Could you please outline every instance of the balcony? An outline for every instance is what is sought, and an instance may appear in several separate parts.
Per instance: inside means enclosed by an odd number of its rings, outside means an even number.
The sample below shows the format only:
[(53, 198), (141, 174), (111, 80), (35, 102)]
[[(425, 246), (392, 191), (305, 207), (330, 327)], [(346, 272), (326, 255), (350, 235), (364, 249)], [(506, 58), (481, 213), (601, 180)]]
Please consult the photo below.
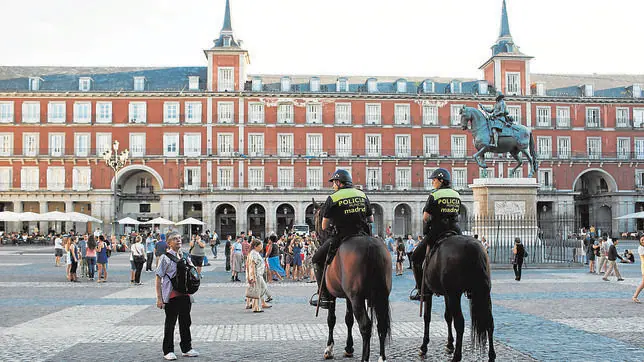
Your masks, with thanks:
[(137, 185), (135, 189), (135, 193), (125, 192), (119, 187), (117, 190), (117, 196), (125, 200), (140, 201), (160, 201), (160, 196), (154, 193), (154, 190), (152, 186), (143, 186)]

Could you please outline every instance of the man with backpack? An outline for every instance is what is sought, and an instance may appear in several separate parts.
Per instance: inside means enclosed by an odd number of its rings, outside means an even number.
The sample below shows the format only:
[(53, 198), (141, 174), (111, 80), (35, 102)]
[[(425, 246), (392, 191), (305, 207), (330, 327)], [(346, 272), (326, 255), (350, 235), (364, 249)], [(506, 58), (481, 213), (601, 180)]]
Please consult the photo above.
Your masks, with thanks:
[(194, 279), (195, 273), (197, 278), (196, 285), (198, 289), (198, 275), (189, 255), (181, 251), (182, 241), (179, 232), (172, 231), (165, 237), (168, 245), (168, 251), (159, 258), (159, 265), (156, 271), (156, 306), (161, 309), (165, 309), (165, 320), (163, 346), (164, 360), (176, 360), (177, 356), (174, 352), (174, 330), (178, 318), (179, 325), (181, 350), (184, 357), (196, 357), (200, 354), (192, 348), (190, 327), (191, 323), (191, 310), (192, 298), (191, 293), (196, 292)]

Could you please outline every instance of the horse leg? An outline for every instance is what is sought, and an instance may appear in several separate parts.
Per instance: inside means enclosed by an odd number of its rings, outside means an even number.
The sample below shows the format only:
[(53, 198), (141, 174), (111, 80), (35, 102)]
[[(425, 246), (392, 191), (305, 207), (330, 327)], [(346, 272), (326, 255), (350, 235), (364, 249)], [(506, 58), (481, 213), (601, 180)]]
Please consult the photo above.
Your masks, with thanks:
[(481, 149), (476, 152), (473, 156), (474, 159), (481, 168), (487, 168), (487, 166), (484, 160), (481, 160), (481, 155), (488, 151), (489, 148), (490, 150), (490, 146), (484, 145)]
[[(534, 174), (535, 169), (534, 168), (534, 161), (528, 150), (529, 149), (521, 149), (520, 152), (525, 155), (530, 166), (529, 171), (528, 177), (532, 177)], [(516, 157), (520, 157), (520, 155)]]
[(447, 295), (444, 297), (445, 301), (445, 310), (444, 317), (447, 325), (448, 337), (446, 347), (448, 353), (453, 353), (454, 351), (454, 339), (452, 331), (452, 321), (453, 319), (449, 304), (449, 299)]
[(429, 340), (429, 330), (431, 318), (432, 300), (432, 296), (430, 295), (424, 299), (424, 305), (425, 309), (424, 314), (424, 330), (423, 341), (421, 346), (419, 356), (425, 358), (427, 351), (427, 347)]
[(510, 152), (513, 158), (517, 161), (517, 165), (513, 168), (511, 172), (511, 176), (513, 176), (516, 172), (517, 169), (522, 166), (523, 162), (521, 158), (521, 153), (520, 153), (515, 150), (511, 151), (513, 152)]
[(352, 330), (354, 322), (353, 310), (351, 302), (347, 298), (346, 305), (345, 323), (347, 327), (347, 338), (345, 350), (344, 357), (353, 357), (354, 350), (353, 346), (354, 344), (352, 334)]
[(331, 303), (329, 304), (327, 321), (329, 333), (328, 336), (327, 345), (324, 351), (324, 359), (333, 359), (333, 352), (334, 342), (333, 335), (334, 327), (336, 322), (335, 307), (335, 303)]
[(494, 347), (493, 340), (494, 324), (492, 314), (490, 310), (490, 315), (489, 317), (492, 322), (487, 331), (488, 333), (489, 352), (488, 357), (489, 355), (489, 362), (495, 361), (496, 357), (496, 355)]
[(362, 349), (362, 354), (361, 361), (368, 361), (370, 353), (370, 343), (372, 328), (372, 322), (367, 315), (367, 311), (365, 307), (365, 302), (364, 298), (352, 298), (351, 302), (353, 306), (354, 315), (358, 323), (363, 342)]
[(461, 304), (461, 294), (454, 295), (450, 295), (448, 299), (450, 307), (449, 307), (453, 317), (454, 325), (456, 332), (456, 344), (454, 354), (452, 360), (454, 362), (461, 361), (462, 355), (462, 343), (464, 331), (464, 318), (462, 313)]

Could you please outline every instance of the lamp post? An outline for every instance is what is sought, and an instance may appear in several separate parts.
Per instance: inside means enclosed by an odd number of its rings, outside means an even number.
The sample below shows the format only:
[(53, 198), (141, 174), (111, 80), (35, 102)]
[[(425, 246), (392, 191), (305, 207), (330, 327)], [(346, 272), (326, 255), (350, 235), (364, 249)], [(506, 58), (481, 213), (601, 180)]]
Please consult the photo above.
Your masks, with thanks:
[(119, 148), (119, 143), (116, 139), (112, 146), (112, 148), (103, 153), (103, 158), (105, 162), (109, 167), (113, 169), (114, 173), (113, 208), (112, 234), (116, 236), (116, 232), (117, 204), (116, 206), (117, 194), (116, 196), (117, 186), (116, 177), (120, 169), (121, 169), (126, 165), (129, 158), (129, 151), (126, 149), (119, 154), (118, 150)]

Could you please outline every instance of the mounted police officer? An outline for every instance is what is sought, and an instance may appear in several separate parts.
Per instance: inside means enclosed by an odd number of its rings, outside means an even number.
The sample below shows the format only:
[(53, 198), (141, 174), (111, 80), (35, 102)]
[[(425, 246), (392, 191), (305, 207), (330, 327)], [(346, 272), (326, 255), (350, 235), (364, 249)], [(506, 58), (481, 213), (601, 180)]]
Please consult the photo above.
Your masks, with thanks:
[(489, 115), (489, 122), (492, 133), (492, 143), (489, 145), (493, 147), (498, 147), (498, 142), (499, 132), (502, 132), (503, 126), (511, 124), (507, 109), (504, 99), (504, 95), (501, 91), (497, 92), (496, 102), (494, 107), (486, 107), (480, 104), (479, 103), (479, 107)]
[[(349, 237), (362, 234), (370, 236), (370, 225), (373, 221), (372, 211), (369, 200), (363, 192), (353, 187), (351, 174), (343, 169), (337, 169), (329, 180), (333, 185), (334, 193), (326, 198), (322, 223), (322, 229), (328, 232), (332, 229), (331, 224), (335, 228), (335, 232), (317, 250), (312, 259), (314, 265), (317, 282), (320, 291), (319, 302), (321, 308), (327, 308), (333, 300), (328, 294), (323, 278), (324, 264), (330, 264), (342, 241)], [(317, 306), (318, 301), (311, 301), (312, 305)]]
[(422, 284), (423, 273), (422, 269), (426, 254), (426, 246), (433, 248), (437, 241), (444, 237), (450, 236), (450, 234), (457, 235), (462, 235), (458, 222), (461, 200), (460, 194), (451, 188), (451, 176), (448, 170), (441, 168), (437, 168), (431, 175), (433, 190), (428, 198), (423, 211), (424, 232), (425, 236), (422, 242), (417, 246), (412, 255), (414, 277), (415, 277), (417, 294), (410, 296), (410, 299), (415, 300), (420, 299), (420, 288)]

